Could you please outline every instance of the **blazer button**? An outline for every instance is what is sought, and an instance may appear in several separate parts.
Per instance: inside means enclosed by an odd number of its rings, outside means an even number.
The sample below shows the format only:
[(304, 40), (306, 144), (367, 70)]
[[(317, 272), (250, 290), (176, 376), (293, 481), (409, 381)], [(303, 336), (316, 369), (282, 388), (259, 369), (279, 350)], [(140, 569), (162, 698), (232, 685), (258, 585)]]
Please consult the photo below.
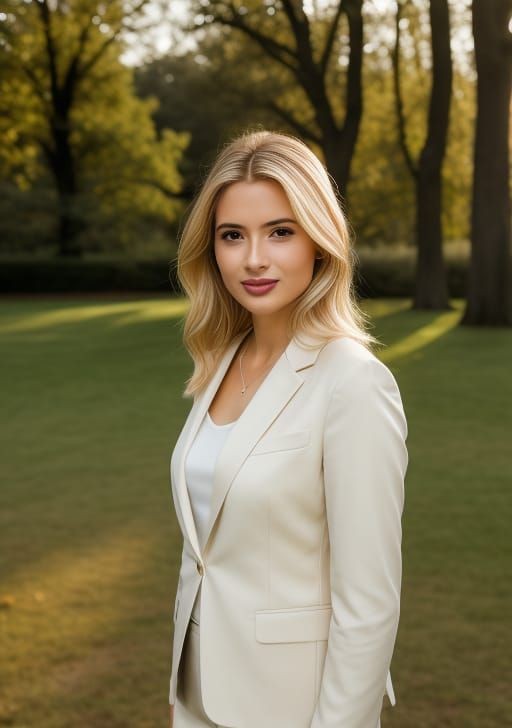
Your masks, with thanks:
[(196, 565), (198, 573), (202, 576), (204, 572), (204, 569), (202, 565), (198, 560), (196, 563)]

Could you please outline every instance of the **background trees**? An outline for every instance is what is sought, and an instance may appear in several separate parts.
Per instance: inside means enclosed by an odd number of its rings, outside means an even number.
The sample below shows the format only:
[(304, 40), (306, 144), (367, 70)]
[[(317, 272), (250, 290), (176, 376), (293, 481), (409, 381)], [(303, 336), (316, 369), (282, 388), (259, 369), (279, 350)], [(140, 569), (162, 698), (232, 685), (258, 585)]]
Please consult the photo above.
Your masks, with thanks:
[[(473, 239), (468, 320), (508, 321), (511, 309), (509, 167), (510, 43), (511, 0), (496, 0), (484, 14), (478, 0), (404, 0), (397, 3), (356, 0), (304, 3), (299, 0), (186, 0), (181, 16), (175, 3), (162, 3), (170, 17), (160, 16), (156, 38), (173, 37), (173, 43), (166, 52), (142, 53), (143, 28), (159, 0), (117, 0), (108, 4), (87, 0), (0, 0), (0, 129), (6, 142), (0, 152), (0, 251), (54, 251), (62, 255), (123, 251), (128, 255), (171, 255), (178, 224), (218, 147), (243, 129), (266, 127), (300, 135), (324, 161), (341, 194), (359, 245), (407, 248), (416, 254), (415, 308), (445, 309), (449, 298), (445, 261), (447, 245), (459, 241), (468, 252), (470, 233)], [(124, 55), (129, 47), (138, 51), (138, 67), (127, 66)]]
[(399, 142), (409, 171), (414, 181), (416, 210), (415, 233), (417, 248), (416, 281), (413, 306), (417, 308), (441, 308), (449, 306), (447, 281), (442, 251), (442, 170), (446, 148), (452, 87), (452, 64), (450, 44), (450, 20), (447, 0), (430, 0), (428, 10), (430, 31), (431, 85), (425, 136), (418, 159), (414, 160), (408, 145), (406, 125), (400, 81), (400, 29), (404, 16), (404, 9), (410, 2), (398, 2), (397, 7), (395, 29), (395, 45), (393, 55), (393, 72), (396, 102)]
[(177, 166), (188, 137), (167, 130), (157, 139), (151, 118), (157, 100), (140, 101), (133, 92), (132, 71), (120, 63), (119, 56), (123, 45), (122, 34), (136, 23), (148, 1), (99, 3), (92, 0), (0, 2), (0, 32), (2, 59), (0, 78), (0, 108), (3, 131), (11, 143), (2, 151), (3, 178), (26, 190), (43, 177), (53, 193), (48, 201), (55, 209), (57, 224), (51, 231), (61, 255), (77, 255), (82, 247), (81, 238), (85, 233), (92, 248), (97, 237), (106, 235), (111, 247), (120, 247), (130, 239), (129, 231), (135, 221), (157, 215), (171, 221), (174, 212), (165, 195), (178, 189), (181, 182)]
[(469, 270), (467, 307), (463, 322), (469, 324), (512, 325), (512, 275), (509, 170), (510, 99), (512, 74), (512, 37), (510, 32), (511, 0), (496, 0), (490, 4), (480, 0), (473, 0), (472, 26), (475, 43), (475, 57), (477, 73), (477, 112), (474, 147), (473, 186), (471, 220), (471, 260)]

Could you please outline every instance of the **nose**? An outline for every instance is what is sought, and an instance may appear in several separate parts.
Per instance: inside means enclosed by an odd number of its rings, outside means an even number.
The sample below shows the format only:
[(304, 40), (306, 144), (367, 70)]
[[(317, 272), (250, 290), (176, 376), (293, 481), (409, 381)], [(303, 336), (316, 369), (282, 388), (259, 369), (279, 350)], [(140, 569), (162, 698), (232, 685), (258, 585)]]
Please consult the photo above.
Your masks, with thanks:
[(268, 252), (264, 243), (265, 242), (254, 239), (249, 242), (249, 244), (246, 261), (247, 268), (256, 268), (268, 265)]

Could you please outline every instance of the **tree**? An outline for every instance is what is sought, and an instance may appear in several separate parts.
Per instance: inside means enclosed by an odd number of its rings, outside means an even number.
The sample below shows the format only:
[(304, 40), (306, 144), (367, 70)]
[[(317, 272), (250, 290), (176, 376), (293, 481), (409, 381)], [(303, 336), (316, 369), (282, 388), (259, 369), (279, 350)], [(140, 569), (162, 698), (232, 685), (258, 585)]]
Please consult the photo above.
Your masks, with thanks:
[(512, 58), (512, 38), (509, 27), (512, 5), (511, 0), (472, 0), (472, 19), (477, 77), (477, 112), (474, 147), (473, 188), (471, 219), (471, 256), (469, 272), (467, 304), (461, 323), (465, 325), (512, 325), (512, 278), (509, 167), (509, 131)]
[[(285, 68), (293, 76), (309, 103), (309, 119), (306, 123), (291, 110), (275, 101), (268, 101), (270, 109), (305, 140), (321, 148), (327, 167), (342, 195), (346, 196), (351, 164), (356, 145), (363, 108), (361, 76), (363, 52), (363, 31), (362, 0), (338, 0), (332, 13), (319, 15), (311, 21), (303, 6), (302, 0), (283, 0), (262, 4), (258, 2), (222, 0), (201, 0), (195, 15), (197, 25), (188, 28), (192, 31), (209, 24), (218, 24), (242, 33), (260, 46), (268, 58)], [(339, 51), (341, 17), (346, 19), (348, 27), (348, 56), (344, 88), (345, 98), (343, 119), (339, 122), (335, 109), (337, 104), (331, 99), (328, 81), (330, 66)], [(339, 94), (343, 84), (339, 84), (335, 92)], [(339, 67), (335, 73), (339, 77)]]
[[(160, 101), (152, 117), (158, 130), (163, 132), (167, 128), (190, 132), (191, 139), (180, 170), (184, 176), (183, 196), (191, 199), (205, 167), (210, 165), (218, 152), (218, 147), (222, 140), (228, 139), (249, 128), (273, 127), (281, 120), (268, 108), (267, 99), (280, 99), (287, 93), (294, 91), (296, 97), (300, 95), (280, 69), (270, 77), (262, 71), (263, 53), (255, 44), (236, 37), (225, 28), (217, 28), (215, 33), (210, 31), (196, 48), (178, 55), (174, 52), (146, 63), (135, 70), (136, 91), (142, 98), (155, 97)], [(307, 105), (303, 99), (292, 99), (297, 116)], [(239, 73), (243, 63), (244, 73)]]
[(450, 308), (446, 273), (442, 250), (442, 226), (441, 222), (442, 204), (442, 168), (446, 150), (452, 80), (449, 13), (447, 0), (430, 0), (429, 6), (432, 58), (432, 78), (426, 138), (417, 161), (415, 161), (408, 144), (406, 126), (400, 82), (400, 29), (405, 7), (410, 4), (409, 0), (401, 0), (397, 3), (396, 22), (396, 39), (393, 56), (393, 66), (399, 141), (409, 171), (415, 183), (416, 216), (415, 233), (417, 248), (416, 276), (413, 307), (419, 309), (443, 309)]
[[(229, 27), (217, 25), (206, 29), (195, 48), (178, 54), (176, 49), (160, 58), (147, 63), (136, 71), (138, 93), (142, 96), (157, 96), (160, 103), (153, 116), (157, 129), (189, 130), (192, 138), (181, 169), (185, 177), (185, 190), (192, 192), (223, 141), (248, 128), (270, 128), (289, 132), (294, 130), (270, 109), (272, 103), (293, 110), (294, 117), (307, 126), (311, 117), (310, 104), (302, 89), (284, 66), (273, 62), (270, 67), (265, 52), (246, 35), (232, 32)], [(364, 23), (366, 42), (362, 76), (364, 112), (352, 163), (349, 187), (351, 220), (359, 243), (377, 246), (384, 244), (411, 245), (414, 225), (414, 191), (398, 141), (394, 120), (395, 109), (389, 35), (394, 23), (395, 10), (372, 12), (367, 8)], [(451, 103), (448, 146), (443, 169), (443, 229), (445, 239), (468, 239), (469, 197), (471, 171), (470, 154), (474, 114), (474, 81), (469, 67), (473, 46), (462, 49), (454, 58), (453, 98)], [(408, 62), (400, 85), (406, 103), (408, 140), (412, 155), (419, 154), (425, 134), (430, 66), (418, 64), (414, 55), (415, 63)], [(335, 114), (341, 118), (343, 111), (343, 93), (335, 92), (343, 78), (332, 62), (328, 79), (329, 94)], [(460, 49), (460, 36), (466, 37), (469, 14), (454, 11), (451, 16), (452, 32)], [(403, 54), (409, 51), (407, 44), (412, 38), (404, 38)], [(322, 150), (312, 143), (313, 150), (321, 156)], [(426, 40), (420, 36), (421, 46), (428, 48)], [(275, 31), (281, 39), (282, 33), (279, 26)]]
[[(40, 151), (42, 162), (53, 178), (57, 194), (59, 251), (63, 256), (80, 254), (79, 238), (86, 225), (83, 191), (95, 192), (100, 178), (110, 176), (114, 166), (117, 174), (116, 192), (122, 191), (124, 182), (134, 183), (132, 168), (125, 176), (117, 153), (122, 135), (125, 162), (136, 162), (139, 179), (171, 198), (179, 185), (177, 159), (186, 143), (186, 138), (174, 135), (169, 130), (161, 140), (156, 139), (150, 120), (155, 101), (140, 102), (133, 96), (132, 73), (119, 62), (123, 33), (130, 29), (134, 31), (148, 0), (99, 3), (93, 0), (34, 0), (22, 3), (11, 0), (0, 3), (0, 47), (6, 60), (0, 79), (3, 93), (0, 107), (8, 114), (2, 125), (16, 141), (22, 157), (32, 160), (33, 166), (25, 181), (36, 173), (35, 146)], [(99, 168), (90, 162), (101, 156), (103, 163), (110, 148), (110, 163), (115, 155), (117, 164)]]

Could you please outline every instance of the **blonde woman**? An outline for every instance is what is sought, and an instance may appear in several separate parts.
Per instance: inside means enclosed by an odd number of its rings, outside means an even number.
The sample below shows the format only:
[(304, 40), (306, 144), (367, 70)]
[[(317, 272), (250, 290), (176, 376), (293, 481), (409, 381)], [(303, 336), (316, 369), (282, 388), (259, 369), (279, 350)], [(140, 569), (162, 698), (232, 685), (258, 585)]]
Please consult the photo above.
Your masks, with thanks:
[(169, 698), (173, 728), (378, 728), (384, 693), (395, 703), (389, 669), (399, 622), (401, 579), (401, 519), (404, 503), (404, 479), (408, 462), (406, 420), (396, 379), (370, 349), (379, 341), (364, 330), (364, 315), (357, 307), (353, 288), (353, 252), (343, 208), (323, 164), (305, 144), (292, 136), (265, 131), (243, 133), (220, 151), (190, 211), (179, 245), (178, 276), (190, 300), (183, 338), (195, 366), (183, 396), (193, 396), (193, 404), (171, 457), (172, 498), (184, 540), (174, 612), (174, 633)]

